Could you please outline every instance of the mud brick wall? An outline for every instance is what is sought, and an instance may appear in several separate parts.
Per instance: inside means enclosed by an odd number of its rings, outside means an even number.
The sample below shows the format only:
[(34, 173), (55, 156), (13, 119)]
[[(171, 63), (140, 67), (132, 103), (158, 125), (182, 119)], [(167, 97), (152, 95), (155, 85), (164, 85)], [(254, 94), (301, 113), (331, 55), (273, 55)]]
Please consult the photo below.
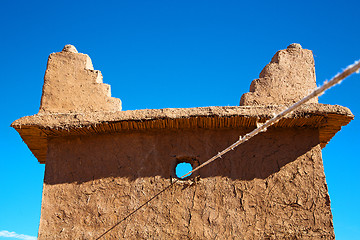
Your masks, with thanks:
[[(330, 204), (322, 162), (317, 129), (281, 128), (271, 130), (250, 140), (218, 161), (200, 170), (198, 174), (178, 183), (109, 233), (105, 239), (276, 239), (282, 238), (297, 239), (330, 239), (334, 237)], [(247, 133), (248, 129), (192, 129), (194, 130), (174, 131), (168, 130), (131, 132), (120, 134), (59, 138), (51, 139), (49, 143), (43, 194), (42, 216), (40, 224), (39, 239), (93, 239), (170, 183), (173, 172), (174, 162), (185, 157), (193, 158), (193, 165), (206, 160), (216, 153), (216, 149), (221, 149), (236, 141), (239, 135)]]

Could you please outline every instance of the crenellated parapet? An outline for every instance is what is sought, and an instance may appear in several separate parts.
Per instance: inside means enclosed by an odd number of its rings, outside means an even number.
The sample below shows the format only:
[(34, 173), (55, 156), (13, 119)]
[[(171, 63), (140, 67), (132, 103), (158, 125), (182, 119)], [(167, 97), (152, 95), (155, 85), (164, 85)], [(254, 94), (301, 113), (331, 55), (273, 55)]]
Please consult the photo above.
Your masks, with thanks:
[(61, 52), (53, 53), (49, 55), (44, 81), (43, 91), (41, 100), (40, 113), (66, 113), (89, 112), (112, 112), (121, 110), (121, 99), (111, 97), (110, 85), (104, 84), (102, 75), (99, 70), (94, 70), (90, 57), (86, 54), (78, 53), (75, 47), (67, 44)]
[[(250, 91), (242, 95), (240, 102), (240, 106), (255, 105), (287, 105), (295, 103), (307, 95), (317, 87), (316, 83), (315, 68), (312, 50), (302, 49), (301, 44), (291, 44), (285, 50), (281, 50), (276, 53), (269, 64), (267, 64), (260, 74), (258, 79), (253, 80), (250, 86)], [(319, 101), (315, 98), (309, 101), (309, 103), (316, 103)]]

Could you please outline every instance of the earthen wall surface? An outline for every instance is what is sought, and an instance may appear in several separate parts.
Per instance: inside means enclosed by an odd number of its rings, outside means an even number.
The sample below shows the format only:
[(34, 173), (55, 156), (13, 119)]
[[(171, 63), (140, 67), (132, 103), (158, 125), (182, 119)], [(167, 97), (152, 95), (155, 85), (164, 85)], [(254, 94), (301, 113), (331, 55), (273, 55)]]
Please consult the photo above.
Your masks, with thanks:
[[(275, 128), (257, 136), (234, 150), (221, 159), (201, 169), (198, 173), (186, 180), (179, 182), (106, 235), (103, 239), (300, 239), (333, 239), (334, 235), (330, 205), (322, 162), (317, 128)], [(180, 159), (191, 159), (193, 165), (203, 162), (238, 139), (238, 136), (248, 132), (249, 128), (235, 129), (205, 129), (136, 131), (118, 134), (107, 134), (49, 139), (43, 194), (39, 239), (94, 239), (118, 221), (170, 183), (175, 162)]]

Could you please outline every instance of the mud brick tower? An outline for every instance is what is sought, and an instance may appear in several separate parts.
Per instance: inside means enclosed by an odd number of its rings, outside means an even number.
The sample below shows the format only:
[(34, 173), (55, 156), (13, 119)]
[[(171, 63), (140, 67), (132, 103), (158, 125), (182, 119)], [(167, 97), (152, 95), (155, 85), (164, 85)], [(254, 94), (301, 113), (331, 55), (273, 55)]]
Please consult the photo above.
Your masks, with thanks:
[[(51, 54), (48, 61), (39, 114), (16, 120), (12, 125), (41, 164), (46, 164), (38, 239), (95, 239), (129, 213), (165, 187), (176, 177), (174, 169), (178, 163), (187, 162), (195, 167), (236, 141), (240, 135), (244, 135), (288, 105), (298, 101), (316, 87), (314, 62), (311, 50), (302, 49), (299, 44), (291, 44), (287, 49), (278, 51), (256, 80), (252, 81), (249, 92), (241, 97), (240, 106), (226, 107), (203, 107), (199, 108), (121, 111), (121, 101), (110, 96), (110, 86), (103, 83), (100, 71), (94, 70), (89, 56), (77, 52), (73, 46), (67, 45), (62, 52)], [(339, 130), (353, 119), (352, 113), (345, 107), (320, 104), (314, 98), (312, 103), (305, 105), (270, 128), (188, 178), (180, 181), (103, 237), (103, 239), (335, 239), (330, 204), (321, 155), (321, 150)]]

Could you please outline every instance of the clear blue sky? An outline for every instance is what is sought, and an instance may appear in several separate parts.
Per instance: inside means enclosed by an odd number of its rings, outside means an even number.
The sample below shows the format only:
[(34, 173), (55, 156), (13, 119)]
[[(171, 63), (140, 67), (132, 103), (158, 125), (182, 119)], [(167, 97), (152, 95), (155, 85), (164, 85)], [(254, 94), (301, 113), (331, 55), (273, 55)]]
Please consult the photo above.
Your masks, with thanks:
[[(268, 1), (230, 1), (192, 0), (137, 1), (133, 0), (95, 2), (91, 1), (62, 1), (56, 4), (51, 1), (18, 1), (2, 0), (0, 9), (1, 83), (0, 101), (2, 105), (1, 127), (0, 208), (0, 231), (9, 231), (36, 237), (39, 223), (44, 165), (39, 165), (15, 130), (8, 126), (21, 116), (37, 114), (39, 106), (44, 75), (48, 54), (60, 51), (65, 44), (74, 44), (80, 52), (89, 54), (96, 69), (102, 71), (105, 83), (111, 84), (113, 97), (121, 98), (124, 110), (162, 108), (238, 105), (241, 95), (248, 91), (250, 83), (270, 60), (277, 50), (286, 48), (290, 43), (297, 42), (314, 53), (318, 85), (331, 77), (347, 65), (360, 58), (360, 33), (358, 25), (360, 21), (360, 1)], [(358, 138), (360, 131), (360, 122), (357, 118), (340, 131), (323, 150), (323, 158), (334, 218), (335, 231), (337, 239), (360, 239), (360, 179), (360, 168)], [(319, 98), (321, 103), (337, 104), (349, 107), (355, 116), (360, 116), (360, 103), (359, 99), (360, 75), (356, 74)]]

